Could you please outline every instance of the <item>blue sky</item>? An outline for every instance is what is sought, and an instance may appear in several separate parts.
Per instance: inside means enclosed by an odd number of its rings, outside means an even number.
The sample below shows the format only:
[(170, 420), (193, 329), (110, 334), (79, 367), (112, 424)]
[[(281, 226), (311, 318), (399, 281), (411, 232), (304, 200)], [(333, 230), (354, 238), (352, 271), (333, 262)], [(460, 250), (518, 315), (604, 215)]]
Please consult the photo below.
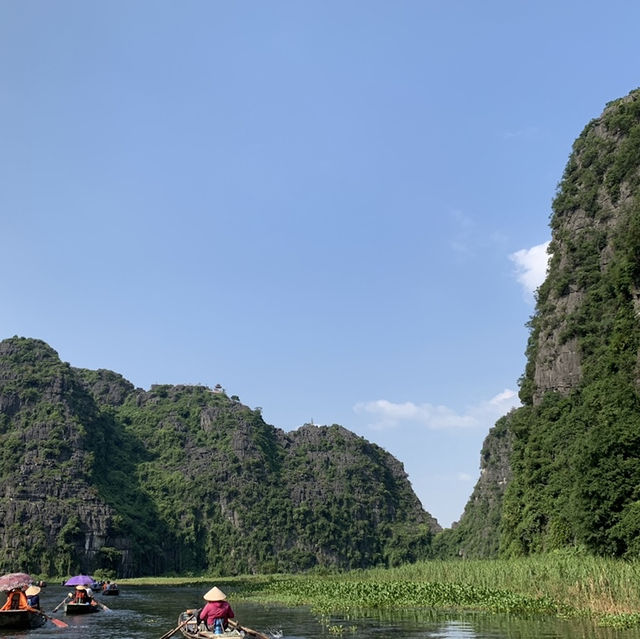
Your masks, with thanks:
[(524, 370), (528, 320), (534, 310), (531, 293), (544, 275), (551, 202), (575, 138), (604, 105), (638, 87), (640, 5), (622, 1), (328, 0), (245, 2), (135, 0), (99, 2), (60, 0), (0, 1), (0, 300), (0, 339), (16, 335), (44, 339), (72, 366), (114, 369), (142, 389), (156, 383), (221, 385), (275, 426), (291, 431), (306, 422), (342, 425), (387, 449), (403, 462), (423, 506), (446, 527), (459, 518), (478, 476), (481, 443), (495, 420), (517, 404), (517, 381)]

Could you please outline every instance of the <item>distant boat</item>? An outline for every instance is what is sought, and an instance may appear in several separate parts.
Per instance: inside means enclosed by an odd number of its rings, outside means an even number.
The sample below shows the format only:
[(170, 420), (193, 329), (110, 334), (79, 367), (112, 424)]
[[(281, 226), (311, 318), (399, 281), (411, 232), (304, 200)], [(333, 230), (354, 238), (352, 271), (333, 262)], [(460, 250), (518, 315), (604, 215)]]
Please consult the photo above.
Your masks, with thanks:
[(112, 596), (119, 595), (119, 587), (115, 584), (109, 584), (101, 590), (102, 595), (108, 596)]

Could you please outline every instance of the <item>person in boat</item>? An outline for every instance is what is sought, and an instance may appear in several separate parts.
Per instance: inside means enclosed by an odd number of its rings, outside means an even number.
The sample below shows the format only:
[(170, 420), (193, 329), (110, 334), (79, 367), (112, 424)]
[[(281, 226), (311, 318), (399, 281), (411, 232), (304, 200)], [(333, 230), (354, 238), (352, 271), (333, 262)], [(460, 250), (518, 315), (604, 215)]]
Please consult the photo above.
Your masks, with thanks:
[(68, 596), (72, 598), (72, 603), (77, 603), (88, 604), (92, 602), (92, 591), (86, 587), (81, 585), (77, 585), (74, 593), (69, 593)]
[(27, 597), (23, 588), (14, 588), (8, 592), (6, 601), (0, 610), (11, 610), (26, 609), (28, 605)]
[(40, 603), (39, 594), (41, 590), (39, 586), (31, 584), (26, 590), (25, 594), (27, 598), (27, 602), (30, 607), (40, 610)]
[(213, 630), (216, 634), (221, 633), (228, 627), (228, 620), (234, 617), (234, 613), (230, 605), (226, 599), (226, 594), (215, 586), (202, 597), (207, 601), (206, 605), (198, 612), (197, 617), (198, 622), (203, 622), (209, 630)]

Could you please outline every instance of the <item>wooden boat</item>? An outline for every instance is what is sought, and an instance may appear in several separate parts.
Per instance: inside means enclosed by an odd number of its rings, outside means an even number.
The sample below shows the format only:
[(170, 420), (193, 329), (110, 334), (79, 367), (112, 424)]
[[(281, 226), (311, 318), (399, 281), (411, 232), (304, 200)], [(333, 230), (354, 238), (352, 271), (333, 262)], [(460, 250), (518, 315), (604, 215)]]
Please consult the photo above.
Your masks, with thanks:
[(250, 628), (243, 626), (231, 618), (228, 622), (230, 626), (221, 633), (216, 633), (212, 630), (208, 630), (204, 624), (198, 624), (196, 619), (194, 610), (188, 610), (181, 613), (178, 619), (178, 627), (171, 634), (179, 629), (186, 639), (231, 639), (235, 638), (268, 639), (273, 639), (266, 635)]
[(108, 587), (101, 590), (101, 594), (107, 596), (114, 596), (119, 595), (119, 590), (118, 586), (112, 585), (108, 586)]
[(101, 610), (101, 608), (96, 602), (92, 601), (93, 602), (86, 603), (68, 602), (65, 606), (65, 614), (85, 614), (97, 612)]
[(43, 625), (48, 620), (45, 616), (39, 612), (26, 609), (17, 609), (13, 610), (4, 610), (0, 611), (0, 630), (11, 629), (28, 629), (37, 628)]
[(227, 639), (240, 638), (245, 636), (244, 632), (232, 627), (227, 628), (222, 634), (216, 634), (211, 630), (207, 630), (204, 624), (198, 624), (194, 615), (194, 611), (186, 611), (181, 613), (178, 619), (178, 626), (183, 635), (187, 639)]

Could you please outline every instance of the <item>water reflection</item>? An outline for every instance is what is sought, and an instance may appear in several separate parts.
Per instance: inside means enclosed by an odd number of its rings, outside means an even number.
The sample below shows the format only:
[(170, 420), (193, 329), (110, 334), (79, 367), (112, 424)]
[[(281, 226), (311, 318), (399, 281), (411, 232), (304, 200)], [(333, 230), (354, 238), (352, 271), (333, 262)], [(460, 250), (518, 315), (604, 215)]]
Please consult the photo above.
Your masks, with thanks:
[[(567, 639), (640, 639), (640, 629), (617, 631), (595, 627), (586, 621), (570, 621), (544, 617), (520, 618), (472, 613), (449, 614), (439, 611), (416, 609), (388, 611), (357, 611), (344, 615), (318, 616), (305, 607), (291, 608), (246, 603), (234, 600), (232, 587), (225, 587), (239, 622), (262, 632), (282, 630), (286, 639)], [(49, 585), (41, 593), (41, 601), (44, 611), (67, 623), (68, 628), (59, 628), (49, 623), (41, 628), (29, 631), (6, 631), (0, 634), (1, 639), (13, 638), (46, 639), (158, 639), (166, 632), (176, 627), (179, 613), (184, 609), (201, 607), (204, 603), (202, 596), (209, 588), (205, 585), (178, 587), (122, 587), (119, 597), (97, 597), (110, 610), (89, 615), (67, 616), (62, 609), (55, 613), (51, 612), (64, 598), (69, 588)], [(174, 637), (182, 639), (178, 632)]]

